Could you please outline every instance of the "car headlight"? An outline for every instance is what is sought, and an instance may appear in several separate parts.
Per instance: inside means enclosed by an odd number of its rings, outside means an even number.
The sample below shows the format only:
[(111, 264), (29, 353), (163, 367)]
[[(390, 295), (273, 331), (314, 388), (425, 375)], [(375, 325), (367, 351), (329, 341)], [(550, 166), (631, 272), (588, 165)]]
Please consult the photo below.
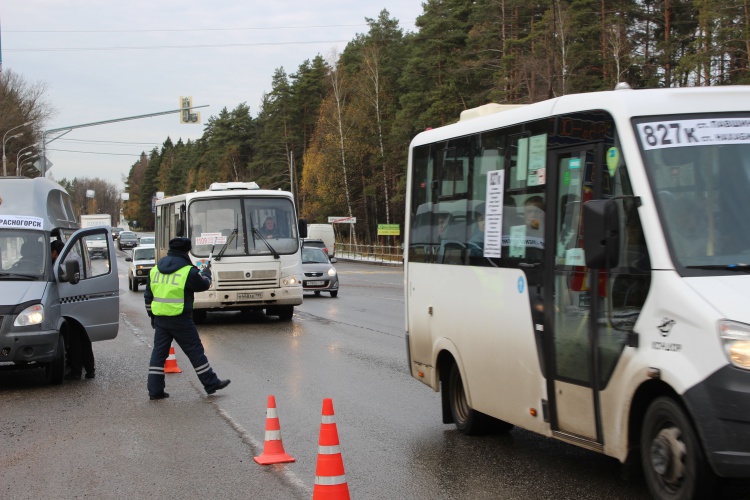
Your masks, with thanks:
[(25, 308), (16, 318), (14, 322), (14, 326), (27, 326), (41, 324), (44, 319), (44, 307), (40, 304), (36, 304)]
[(726, 320), (719, 322), (720, 335), (728, 358), (733, 365), (739, 368), (750, 370), (750, 325)]
[(330, 269), (329, 267), (327, 274), (332, 277), (336, 275), (336, 271), (335, 268), (331, 267)]

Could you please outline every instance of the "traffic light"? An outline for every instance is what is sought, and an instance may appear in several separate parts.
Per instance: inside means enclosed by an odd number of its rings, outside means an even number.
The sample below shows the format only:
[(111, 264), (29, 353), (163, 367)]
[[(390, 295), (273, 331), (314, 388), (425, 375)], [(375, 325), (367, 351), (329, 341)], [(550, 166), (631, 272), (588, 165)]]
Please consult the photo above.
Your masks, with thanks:
[(180, 123), (191, 123), (196, 124), (200, 123), (200, 113), (192, 113), (192, 97), (180, 97)]

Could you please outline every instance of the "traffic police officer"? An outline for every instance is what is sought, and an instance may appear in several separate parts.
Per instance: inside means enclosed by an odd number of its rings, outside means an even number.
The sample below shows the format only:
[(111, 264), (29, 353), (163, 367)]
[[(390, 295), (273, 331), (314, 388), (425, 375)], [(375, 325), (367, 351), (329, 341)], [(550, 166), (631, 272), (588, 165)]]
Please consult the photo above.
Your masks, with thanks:
[(164, 366), (174, 339), (189, 359), (207, 393), (212, 394), (228, 385), (230, 380), (220, 380), (210, 366), (197, 330), (192, 319), (194, 293), (207, 290), (211, 284), (211, 270), (207, 267), (200, 271), (192, 263), (188, 254), (191, 248), (191, 240), (187, 238), (175, 238), (170, 241), (167, 256), (163, 257), (151, 271), (144, 295), (146, 308), (155, 329), (154, 344), (150, 361), (147, 384), (150, 400), (168, 398), (169, 394), (165, 392)]

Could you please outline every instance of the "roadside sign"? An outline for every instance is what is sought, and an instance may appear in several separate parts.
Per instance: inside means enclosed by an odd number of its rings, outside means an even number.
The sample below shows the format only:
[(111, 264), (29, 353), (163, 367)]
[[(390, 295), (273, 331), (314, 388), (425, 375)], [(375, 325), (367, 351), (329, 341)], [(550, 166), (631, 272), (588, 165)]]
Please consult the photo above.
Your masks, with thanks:
[(356, 223), (356, 217), (339, 217), (329, 216), (328, 219), (328, 223), (347, 223), (352, 224)]
[(400, 224), (378, 224), (378, 228), (377, 233), (378, 236), (400, 236)]

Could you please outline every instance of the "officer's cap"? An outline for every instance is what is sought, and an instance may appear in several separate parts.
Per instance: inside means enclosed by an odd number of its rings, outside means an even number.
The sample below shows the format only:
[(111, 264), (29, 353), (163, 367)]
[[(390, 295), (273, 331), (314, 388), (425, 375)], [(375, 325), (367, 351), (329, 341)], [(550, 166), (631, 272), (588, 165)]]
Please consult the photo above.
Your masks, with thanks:
[(169, 243), (169, 249), (182, 252), (189, 252), (192, 247), (191, 243), (191, 239), (187, 238), (173, 238)]

